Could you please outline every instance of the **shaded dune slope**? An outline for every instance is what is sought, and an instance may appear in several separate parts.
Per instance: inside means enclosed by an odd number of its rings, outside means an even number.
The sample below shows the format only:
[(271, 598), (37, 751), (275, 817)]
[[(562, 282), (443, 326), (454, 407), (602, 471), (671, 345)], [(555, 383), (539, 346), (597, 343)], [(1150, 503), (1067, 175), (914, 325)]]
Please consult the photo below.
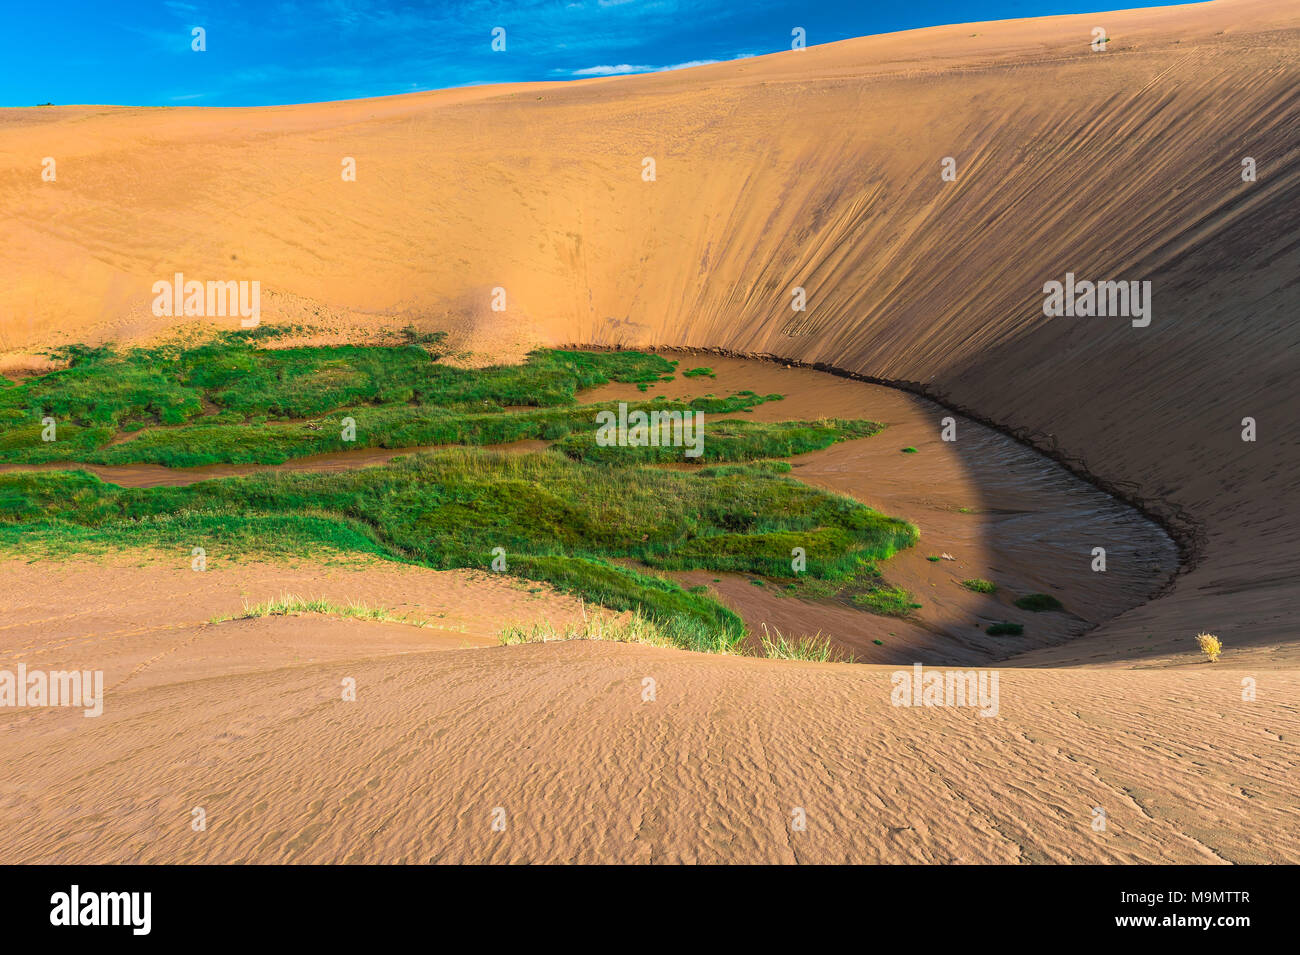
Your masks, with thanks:
[[(151, 283), (182, 270), (188, 278), (261, 280), (264, 319), (370, 329), (407, 324), (455, 329), (464, 346), (501, 355), (537, 342), (714, 348), (814, 363), (916, 389), (1017, 434), (1159, 516), (1185, 547), (1187, 570), (1164, 597), (1112, 620), (1086, 640), (1122, 643), (1149, 633), (1217, 631), (1238, 647), (1297, 637), (1296, 350), (1300, 321), (1300, 8), (1275, 0), (1224, 0), (1193, 6), (947, 27), (850, 41), (676, 73), (574, 83), (478, 88), (365, 101), (247, 110), (86, 107), (0, 111), (0, 196), (7, 240), (0, 250), (0, 349), (17, 350), (58, 341), (144, 337), (189, 320), (151, 316)], [(1152, 281), (1155, 313), (1148, 329), (1114, 318), (1043, 318), (1042, 285), (1070, 271), (1082, 278)], [(40, 182), (40, 157), (58, 158), (58, 182)], [(1094, 25), (1113, 38), (1105, 54), (1088, 50)], [(1081, 573), (1104, 540), (1079, 540)], [(808, 311), (791, 312), (791, 287), (807, 289)], [(357, 182), (340, 180), (341, 157), (357, 159)], [(1257, 160), (1258, 182), (1241, 182), (1242, 157)], [(508, 311), (490, 311), (491, 289), (507, 289)], [(1258, 442), (1239, 439), (1244, 416), (1258, 421)], [(957, 182), (941, 182), (940, 161), (955, 158)], [(655, 159), (655, 182), (642, 180), (643, 157)]]

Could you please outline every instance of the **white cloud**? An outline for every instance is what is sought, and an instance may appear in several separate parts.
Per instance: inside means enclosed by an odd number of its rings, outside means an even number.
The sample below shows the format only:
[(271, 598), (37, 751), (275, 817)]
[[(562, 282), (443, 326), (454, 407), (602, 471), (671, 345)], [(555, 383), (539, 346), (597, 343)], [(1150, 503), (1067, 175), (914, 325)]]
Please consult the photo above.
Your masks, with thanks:
[(655, 71), (670, 71), (689, 68), (723, 62), (715, 59), (702, 59), (689, 61), (668, 66), (659, 67)]
[[(672, 71), (719, 63), (727, 61), (712, 59), (700, 59), (662, 66), (621, 64), (617, 65), (601, 65), (569, 71), (569, 75), (578, 77), (623, 75), (628, 74)], [(731, 58), (736, 59), (747, 58), (753, 54), (742, 54)], [(557, 69), (556, 73), (563, 73)]]
[(642, 72), (654, 71), (656, 67), (645, 65), (637, 65), (621, 64), (619, 65), (602, 65), (571, 71), (571, 75), (578, 76), (606, 76)]

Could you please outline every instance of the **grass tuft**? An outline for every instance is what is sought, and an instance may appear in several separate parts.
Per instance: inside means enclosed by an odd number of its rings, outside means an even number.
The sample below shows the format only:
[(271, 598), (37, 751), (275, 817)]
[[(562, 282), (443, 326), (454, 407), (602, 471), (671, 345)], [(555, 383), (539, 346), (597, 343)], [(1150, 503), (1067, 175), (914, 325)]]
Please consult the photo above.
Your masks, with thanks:
[(802, 636), (798, 638), (788, 638), (774, 626), (769, 628), (765, 622), (762, 626), (764, 632), (761, 641), (764, 656), (771, 659), (794, 660), (809, 662), (829, 662), (842, 660), (843, 655), (836, 651), (830, 640), (819, 633), (812, 636)]
[(422, 627), (430, 626), (429, 621), (395, 613), (379, 607), (372, 607), (364, 603), (350, 601), (346, 604), (338, 604), (322, 598), (303, 598), (297, 595), (287, 593), (279, 597), (254, 605), (245, 604), (242, 614), (214, 617), (208, 622), (216, 624), (233, 620), (312, 613), (347, 618), (399, 623)]
[(1217, 662), (1223, 650), (1222, 642), (1214, 635), (1206, 633), (1199, 633), (1196, 637), (1200, 651), (1206, 656), (1209, 662)]
[(1000, 636), (1004, 635), (1019, 636), (1023, 634), (1023, 625), (1009, 622), (1001, 622), (990, 625), (987, 629), (987, 634), (994, 636)]
[(1014, 600), (1015, 607), (1033, 612), (1060, 611), (1064, 609), (1062, 603), (1056, 598), (1050, 595), (1038, 593), (1031, 593)]
[(912, 611), (921, 607), (910, 592), (901, 587), (878, 586), (867, 592), (853, 595), (851, 599), (854, 604), (876, 614), (900, 617), (910, 616)]
[(583, 620), (557, 628), (550, 620), (527, 625), (509, 624), (499, 634), (499, 643), (504, 646), (572, 640), (597, 640), (624, 643), (634, 643), (712, 653), (738, 653), (738, 641), (727, 639), (724, 634), (708, 631), (687, 618), (660, 620), (637, 611), (620, 617), (598, 615), (588, 616), (584, 607)]

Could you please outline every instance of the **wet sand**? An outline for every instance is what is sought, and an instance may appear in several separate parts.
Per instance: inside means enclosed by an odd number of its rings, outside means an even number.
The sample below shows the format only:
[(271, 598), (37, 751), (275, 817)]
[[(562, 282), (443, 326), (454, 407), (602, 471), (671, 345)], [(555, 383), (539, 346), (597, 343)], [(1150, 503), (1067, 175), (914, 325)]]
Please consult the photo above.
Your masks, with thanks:
[[(711, 585), (758, 632), (764, 622), (788, 635), (823, 634), (860, 662), (965, 664), (991, 660), (1062, 642), (1146, 601), (1168, 586), (1178, 567), (1177, 548), (1164, 531), (1137, 512), (1015, 440), (915, 395), (810, 369), (706, 354), (673, 356), (680, 359), (676, 380), (641, 392), (633, 385), (615, 383), (590, 390), (584, 400), (635, 400), (658, 395), (681, 399), (744, 390), (787, 396), (735, 417), (769, 420), (864, 417), (887, 425), (882, 433), (790, 459), (795, 479), (858, 499), (881, 512), (909, 520), (921, 528), (921, 542), (881, 565), (885, 579), (912, 592), (923, 606), (907, 621), (870, 614), (842, 602), (797, 600), (751, 584), (749, 577), (692, 572), (676, 575), (687, 583)], [(1039, 592), (1057, 596), (1066, 613), (1032, 613), (1013, 606), (1015, 597)], [(1024, 636), (990, 636), (983, 632), (991, 622), (1022, 623)], [(971, 577), (992, 580), (1000, 591), (991, 596), (974, 593), (960, 584)], [(1107, 571), (1092, 571), (1092, 547), (1107, 549)], [(711, 367), (717, 379), (684, 377), (680, 372), (697, 367)], [(943, 418), (954, 417), (956, 441), (942, 441)], [(956, 559), (933, 562), (925, 558), (944, 554)]]

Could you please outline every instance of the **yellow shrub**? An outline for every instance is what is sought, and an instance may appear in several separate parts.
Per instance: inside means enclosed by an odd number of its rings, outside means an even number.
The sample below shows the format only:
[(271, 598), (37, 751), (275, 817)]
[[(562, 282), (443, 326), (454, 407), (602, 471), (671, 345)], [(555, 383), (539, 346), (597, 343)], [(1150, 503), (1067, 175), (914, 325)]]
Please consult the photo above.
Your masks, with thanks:
[(1221, 654), (1223, 649), (1220, 640), (1214, 635), (1206, 633), (1199, 633), (1196, 638), (1200, 649), (1208, 658), (1210, 662), (1216, 662)]

